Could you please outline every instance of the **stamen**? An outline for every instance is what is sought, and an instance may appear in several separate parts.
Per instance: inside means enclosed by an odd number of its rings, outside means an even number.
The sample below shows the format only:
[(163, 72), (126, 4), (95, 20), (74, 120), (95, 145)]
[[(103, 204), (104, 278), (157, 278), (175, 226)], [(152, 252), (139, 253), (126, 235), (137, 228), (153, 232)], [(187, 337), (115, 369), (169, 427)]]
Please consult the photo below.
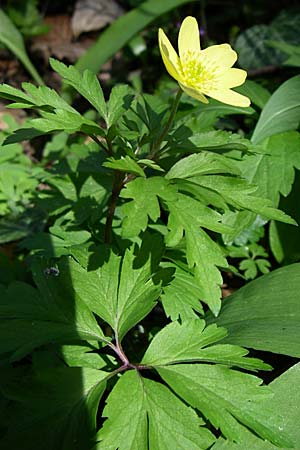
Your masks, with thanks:
[(208, 60), (202, 54), (198, 52), (187, 51), (181, 58), (182, 68), (182, 73), (184, 78), (187, 85), (191, 85), (197, 88), (208, 89), (213, 88), (216, 84), (217, 79), (218, 67), (214, 61)]

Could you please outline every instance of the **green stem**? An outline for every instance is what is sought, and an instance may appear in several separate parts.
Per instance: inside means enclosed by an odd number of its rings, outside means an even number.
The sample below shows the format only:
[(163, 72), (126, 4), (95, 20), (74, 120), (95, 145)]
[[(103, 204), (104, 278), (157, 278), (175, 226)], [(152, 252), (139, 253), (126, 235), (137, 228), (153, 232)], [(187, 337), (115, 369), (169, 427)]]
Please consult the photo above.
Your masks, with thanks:
[(90, 135), (90, 136), (94, 141), (95, 142), (109, 155), (110, 155), (110, 152), (109, 151), (105, 146), (99, 139), (96, 135)]
[(112, 224), (116, 207), (120, 192), (123, 186), (123, 182), (124, 178), (122, 172), (116, 170), (115, 172), (114, 170), (114, 177), (112, 191), (109, 208), (108, 210), (105, 227), (105, 231), (104, 240), (106, 244), (110, 243)]
[(160, 149), (161, 143), (163, 142), (171, 127), (181, 98), (181, 96), (183, 92), (181, 88), (178, 89), (178, 90), (171, 109), (170, 115), (166, 124), (159, 137), (155, 143), (154, 144), (152, 150), (149, 155), (148, 157), (149, 159), (153, 159), (156, 154)]

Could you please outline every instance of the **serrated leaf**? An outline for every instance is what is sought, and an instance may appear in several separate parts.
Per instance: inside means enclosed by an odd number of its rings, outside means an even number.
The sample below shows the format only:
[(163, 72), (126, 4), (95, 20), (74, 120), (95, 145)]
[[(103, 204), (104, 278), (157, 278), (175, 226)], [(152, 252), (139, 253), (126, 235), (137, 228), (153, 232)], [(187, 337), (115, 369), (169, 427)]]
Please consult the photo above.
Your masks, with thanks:
[(257, 275), (257, 270), (256, 263), (255, 261), (251, 259), (246, 259), (248, 260), (243, 260), (239, 265), (239, 269), (243, 271), (245, 271), (244, 275), (247, 280), (250, 279), (254, 279)]
[(140, 164), (142, 164), (146, 166), (147, 167), (149, 167), (154, 170), (161, 171), (159, 172), (164, 172), (164, 169), (162, 168), (156, 163), (152, 160), (146, 159), (141, 159), (137, 162)]
[(190, 178), (190, 181), (200, 185), (208, 189), (214, 190), (220, 194), (227, 203), (238, 209), (248, 210), (257, 213), (264, 217), (292, 224), (296, 224), (296, 222), (282, 211), (275, 209), (271, 200), (253, 195), (253, 193), (258, 188), (254, 185), (250, 185), (245, 181), (241, 179), (237, 179), (233, 177), (217, 175), (213, 175), (209, 177), (199, 176)]
[(109, 128), (119, 120), (119, 119), (130, 107), (134, 97), (132, 89), (127, 85), (120, 85), (122, 84), (114, 86), (110, 94), (109, 100), (107, 106), (107, 116), (106, 120), (107, 128)]
[(107, 399), (107, 404), (103, 412), (103, 417), (108, 417), (98, 435), (100, 442), (96, 445), (95, 450), (143, 450), (151, 449), (160, 450), (167, 450), (178, 447), (179, 441), (181, 450), (197, 450), (206, 449), (216, 440), (207, 429), (200, 427), (203, 423), (192, 409), (187, 407), (166, 387), (154, 381), (143, 378), (134, 370), (123, 375)]
[(161, 215), (158, 197), (171, 199), (176, 197), (176, 191), (163, 177), (152, 177), (150, 178), (138, 178), (126, 184), (125, 189), (121, 190), (120, 197), (122, 198), (133, 199), (133, 200), (123, 205), (121, 210), (123, 218), (122, 223), (122, 233), (124, 237), (133, 237), (146, 229), (148, 222), (148, 218), (155, 222)]
[(183, 321), (198, 317), (196, 312), (203, 313), (203, 309), (200, 302), (200, 295), (199, 286), (194, 277), (191, 273), (175, 265), (167, 264), (162, 265), (165, 267), (170, 267), (176, 270), (175, 271), (172, 280), (167, 285), (162, 288), (161, 300), (166, 315), (174, 321), (180, 318)]
[(201, 300), (208, 304), (209, 308), (217, 315), (221, 305), (220, 299), (221, 295), (220, 287), (222, 283), (222, 277), (217, 266), (222, 267), (227, 267), (227, 261), (219, 246), (199, 227), (203, 226), (218, 232), (222, 232), (223, 226), (219, 222), (221, 215), (191, 198), (181, 194), (177, 194), (177, 201), (167, 202), (170, 213), (168, 223), (169, 234), (166, 237), (166, 244), (170, 246), (174, 246), (178, 244), (182, 238), (184, 232), (186, 243), (186, 255), (189, 268), (194, 268), (197, 282), (199, 285), (199, 293)]
[[(291, 439), (292, 448), (297, 449), (300, 441), (300, 436), (298, 424), (299, 422), (299, 390), (298, 388), (300, 380), (300, 365), (296, 364), (269, 384), (274, 394), (272, 398), (266, 400), (268, 407), (273, 409), (273, 411), (280, 411), (283, 418), (283, 422), (280, 430), (286, 434)], [(242, 444), (237, 444), (227, 440), (219, 439), (216, 444), (211, 448), (214, 450), (244, 450), (248, 447), (252, 450), (275, 450), (279, 448), (282, 450), (286, 450), (286, 447), (282, 448), (282, 447), (272, 445), (271, 443), (263, 442), (255, 436), (250, 433), (249, 431), (245, 430)]]
[(150, 259), (139, 267), (135, 267), (135, 256), (132, 249), (126, 251), (123, 260), (113, 253), (104, 255), (107, 259), (107, 263), (103, 261), (101, 267), (95, 270), (87, 271), (74, 261), (70, 262), (70, 276), (74, 288), (93, 312), (97, 314), (111, 326), (120, 340), (124, 337), (128, 330), (148, 314), (153, 308), (161, 290), (159, 286), (155, 286), (151, 279), (151, 263)]
[(166, 179), (172, 179), (181, 178), (188, 179), (194, 176), (200, 175), (217, 174), (219, 173), (224, 174), (240, 175), (240, 170), (232, 164), (231, 160), (221, 155), (216, 154), (202, 151), (200, 154), (194, 154), (182, 159), (175, 164), (169, 171), (166, 175)]
[(141, 167), (138, 165), (136, 161), (135, 161), (127, 155), (128, 156), (122, 157), (121, 158), (121, 159), (108, 158), (102, 165), (105, 167), (111, 168), (113, 169), (131, 173), (136, 174), (134, 175), (145, 177), (145, 174)]
[(270, 136), (286, 131), (295, 130), (298, 128), (300, 120), (300, 76), (298, 75), (283, 83), (273, 94), (263, 109), (254, 131), (251, 139), (254, 144), (260, 143)]
[[(274, 135), (266, 140), (259, 154), (245, 156), (240, 166), (246, 179), (250, 182), (259, 186), (255, 194), (272, 200), (274, 206), (278, 206), (279, 202), (280, 194), (287, 196), (291, 190), (295, 175), (295, 169), (300, 169), (300, 154), (299, 150), (300, 142), (300, 135), (297, 131), (292, 131)], [(300, 109), (299, 111), (299, 120), (300, 118)]]
[(87, 134), (103, 135), (104, 133), (101, 127), (100, 127), (93, 121), (85, 118), (76, 112), (76, 113), (64, 110), (56, 109), (54, 113), (50, 113), (42, 112), (42, 118), (33, 119), (29, 123), (29, 125), (36, 129), (43, 131), (45, 133), (56, 131), (65, 131), (71, 133), (73, 133), (77, 131), (81, 131)]
[(98, 353), (99, 349), (98, 346), (94, 346), (90, 344), (88, 345), (61, 345), (58, 350), (59, 355), (66, 363), (70, 367), (86, 367), (94, 369), (99, 369), (103, 368), (107, 365), (107, 361)]
[(78, 69), (73, 66), (68, 66), (50, 57), (50, 64), (53, 69), (60, 74), (63, 79), (65, 83), (71, 86), (77, 90), (80, 94), (90, 102), (99, 113), (102, 118), (106, 118), (107, 111), (106, 109), (106, 105), (102, 89), (97, 77), (94, 73), (87, 69), (81, 74)]
[(205, 328), (205, 321), (198, 319), (192, 319), (181, 324), (178, 322), (173, 322), (165, 327), (153, 337), (141, 363), (150, 366), (160, 366), (186, 362), (213, 362), (233, 366), (238, 366), (252, 370), (263, 369), (261, 370), (270, 369), (270, 366), (266, 365), (261, 360), (250, 358), (244, 358), (248, 351), (240, 347), (221, 344), (212, 345), (224, 338), (228, 334), (225, 329), (212, 325)]
[(48, 369), (29, 376), (17, 376), (17, 373), (9, 372), (5, 380), (5, 371), (1, 377), (1, 388), (7, 398), (15, 401), (14, 413), (7, 432), (1, 440), (1, 449), (6, 450), (17, 448), (28, 450), (43, 448), (43, 450), (67, 450), (71, 448), (75, 450), (89, 450), (95, 441), (96, 425), (96, 415), (99, 402), (106, 386), (106, 379), (108, 373), (88, 368), (60, 368), (52, 369)]
[(260, 386), (262, 381), (258, 378), (244, 373), (238, 372), (223, 366), (202, 364), (182, 364), (157, 368), (160, 375), (180, 397), (193, 407), (198, 409), (212, 424), (215, 428), (219, 428), (228, 439), (238, 442), (243, 440), (244, 426), (251, 429), (262, 438), (283, 446), (290, 446), (290, 440), (281, 432), (282, 426), (282, 419), (274, 413), (273, 409), (262, 403), (267, 397), (272, 396), (272, 392), (267, 386)]
[(230, 296), (224, 299), (223, 305), (220, 315), (217, 319), (209, 318), (209, 322), (215, 322), (228, 330), (228, 336), (226, 342), (266, 351), (300, 357), (300, 339), (299, 322), (300, 318), (299, 305), (300, 275), (300, 264), (294, 264), (276, 270), (249, 283)]

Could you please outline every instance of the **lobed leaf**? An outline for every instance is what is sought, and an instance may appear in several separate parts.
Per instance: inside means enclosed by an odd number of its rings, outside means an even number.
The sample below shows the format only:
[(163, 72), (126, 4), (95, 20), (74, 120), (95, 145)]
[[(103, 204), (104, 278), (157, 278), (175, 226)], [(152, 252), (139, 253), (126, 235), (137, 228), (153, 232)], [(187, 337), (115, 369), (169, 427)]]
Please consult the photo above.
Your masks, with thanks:
[(264, 401), (272, 395), (272, 390), (265, 386), (260, 386), (261, 380), (251, 375), (235, 371), (226, 367), (203, 364), (181, 364), (157, 368), (160, 375), (176, 393), (187, 403), (200, 411), (211, 423), (215, 428), (219, 428), (227, 439), (237, 442), (243, 442), (244, 426), (248, 427), (261, 437), (277, 445), (290, 446), (290, 440), (281, 432), (282, 426), (282, 418), (274, 412), (272, 408), (265, 406)]
[(206, 449), (216, 440), (209, 430), (201, 427), (203, 423), (194, 411), (182, 402), (166, 387), (154, 381), (142, 377), (135, 371), (131, 371), (122, 376), (107, 399), (107, 404), (103, 412), (103, 417), (108, 417), (98, 435), (99, 442), (96, 446), (95, 450), (140, 450), (145, 450), (149, 448), (157, 450), (167, 450), (178, 447), (179, 441), (181, 450), (197, 450)]
[(245, 358), (248, 352), (240, 347), (231, 345), (217, 344), (219, 345), (212, 345), (221, 340), (227, 335), (227, 331), (223, 328), (218, 327), (211, 325), (205, 328), (205, 321), (198, 319), (192, 319), (181, 324), (178, 322), (174, 322), (168, 325), (155, 335), (148, 348), (142, 360), (142, 364), (158, 367), (177, 363), (188, 362), (213, 362), (221, 364), (232, 365), (254, 370), (258, 369), (267, 370), (271, 368), (258, 359), (250, 358)]
[(102, 118), (106, 119), (107, 115), (107, 110), (105, 101), (103, 93), (101, 86), (97, 77), (94, 73), (87, 69), (82, 73), (74, 66), (68, 66), (50, 57), (50, 65), (56, 72), (60, 74), (63, 79), (65, 83), (71, 86), (79, 92), (83, 97), (87, 99), (92, 106), (96, 109)]
[(104, 255), (104, 258), (108, 258), (106, 262), (103, 261), (102, 266), (94, 270), (88, 271), (72, 260), (70, 264), (70, 276), (74, 289), (82, 298), (89, 308), (109, 324), (117, 335), (120, 341), (129, 330), (152, 310), (161, 290), (160, 286), (155, 286), (151, 279), (151, 263), (150, 259), (139, 267), (135, 267), (135, 256), (132, 249), (127, 250), (123, 259), (117, 256), (113, 253)]

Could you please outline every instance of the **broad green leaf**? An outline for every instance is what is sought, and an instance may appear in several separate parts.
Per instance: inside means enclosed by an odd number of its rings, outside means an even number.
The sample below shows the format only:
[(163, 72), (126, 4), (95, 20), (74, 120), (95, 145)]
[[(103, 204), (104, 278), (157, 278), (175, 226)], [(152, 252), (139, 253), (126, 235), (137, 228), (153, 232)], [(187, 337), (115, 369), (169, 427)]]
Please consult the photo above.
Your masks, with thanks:
[(141, 167), (138, 165), (136, 161), (135, 161), (127, 155), (128, 156), (122, 157), (121, 158), (121, 159), (108, 158), (102, 165), (105, 167), (111, 168), (113, 169), (131, 173), (136, 174), (134, 175), (145, 177), (145, 174)]
[[(135, 256), (132, 249), (127, 250), (123, 259), (111, 253), (108, 260), (102, 262), (102, 266), (95, 270), (87, 271), (74, 261), (70, 263), (70, 276), (75, 290), (82, 298), (91, 310), (108, 323), (114, 330), (120, 341), (130, 328), (131, 328), (149, 313), (153, 308), (161, 290), (159, 286), (155, 286), (151, 279), (151, 262), (149, 258), (141, 267), (135, 267)], [(103, 254), (104, 258), (107, 258), (107, 254)]]
[(233, 366), (238, 366), (252, 370), (263, 369), (261, 370), (270, 369), (270, 366), (266, 365), (261, 361), (253, 358), (245, 358), (244, 356), (248, 354), (247, 350), (237, 346), (220, 344), (216, 345), (212, 345), (224, 338), (227, 333), (225, 329), (211, 325), (205, 328), (205, 321), (198, 319), (193, 320), (185, 321), (181, 326), (179, 322), (173, 322), (165, 327), (158, 333), (154, 337), (149, 346), (142, 360), (142, 364), (153, 366), (159, 366), (185, 362), (213, 362)]
[(215, 428), (219, 428), (226, 438), (238, 442), (242, 442), (245, 426), (253, 431), (262, 438), (283, 446), (290, 446), (290, 440), (281, 432), (283, 419), (270, 407), (262, 402), (272, 395), (272, 390), (265, 386), (260, 386), (262, 381), (257, 377), (236, 371), (223, 366), (202, 364), (181, 364), (157, 368), (160, 375), (176, 393), (187, 403), (200, 411), (211, 423)]
[[(269, 232), (269, 241), (272, 252), (278, 262), (287, 264), (296, 262), (300, 260), (300, 228), (276, 222), (271, 222)], [(290, 193), (286, 198), (281, 197), (279, 205), (280, 208), (289, 214), (300, 224), (300, 211), (298, 206), (298, 202), (300, 189), (300, 172), (296, 170), (295, 179)]]
[(300, 46), (298, 45), (292, 45), (285, 43), (287, 42), (273, 41), (268, 41), (268, 45), (279, 49), (288, 55), (289, 57), (288, 59), (284, 61), (283, 65), (286, 66), (292, 66), (299, 67), (300, 65)]
[(176, 191), (163, 177), (152, 177), (150, 178), (138, 178), (126, 184), (125, 188), (120, 192), (120, 198), (133, 199), (133, 200), (124, 204), (121, 209), (123, 218), (122, 223), (122, 233), (124, 237), (134, 237), (147, 228), (148, 222), (148, 216), (152, 221), (156, 222), (161, 213), (158, 197), (165, 199), (170, 198), (176, 198)]
[(278, 65), (283, 61), (282, 54), (279, 50), (272, 48), (267, 44), (268, 40), (282, 40), (282, 37), (278, 30), (271, 25), (258, 24), (251, 27), (239, 34), (235, 43), (235, 49), (239, 56), (239, 65), (246, 70), (254, 69), (270, 65)]
[(107, 118), (106, 120), (107, 128), (109, 128), (119, 120), (119, 119), (130, 107), (134, 97), (132, 89), (130, 86), (126, 85), (119, 84), (119, 85), (114, 86), (111, 92), (107, 105)]
[(57, 368), (44, 370), (30, 376), (14, 372), (2, 373), (1, 380), (1, 389), (6, 397), (15, 401), (13, 412), (13, 416), (10, 421), (8, 431), (0, 441), (2, 450), (9, 450), (15, 448), (21, 448), (25, 450), (39, 449), (48, 450), (70, 450), (89, 450), (95, 441), (96, 425), (96, 416), (99, 402), (106, 386), (106, 380), (108, 373), (88, 368)]
[(255, 144), (259, 143), (265, 140), (266, 138), (276, 134), (297, 129), (300, 121), (300, 78), (298, 75), (283, 83), (273, 94), (263, 109), (252, 136), (252, 142)]
[(142, 377), (135, 371), (131, 371), (123, 375), (107, 399), (107, 404), (102, 415), (107, 418), (98, 434), (99, 443), (95, 446), (95, 450), (138, 450), (166, 450), (178, 448), (179, 441), (181, 450), (205, 450), (214, 442), (215, 438), (207, 429), (201, 427), (203, 422), (192, 409), (188, 407), (182, 402), (166, 387), (159, 383)]
[(63, 79), (65, 83), (71, 86), (77, 90), (80, 94), (90, 102), (98, 112), (102, 118), (106, 118), (107, 111), (106, 110), (106, 105), (102, 89), (98, 79), (94, 73), (86, 69), (81, 75), (80, 71), (73, 66), (68, 66), (50, 57), (50, 64), (53, 69), (60, 74)]
[(198, 317), (196, 312), (203, 313), (203, 309), (200, 300), (199, 286), (194, 277), (188, 270), (185, 270), (174, 264), (164, 263), (163, 267), (175, 269), (172, 280), (165, 286), (162, 287), (163, 291), (161, 295), (161, 300), (166, 315), (171, 318), (172, 321), (179, 319), (179, 317), (183, 321)]
[(11, 359), (16, 361), (36, 348), (47, 343), (63, 343), (73, 341), (87, 340), (104, 342), (109, 342), (109, 338), (105, 338), (92, 313), (74, 290), (69, 280), (68, 273), (68, 264), (66, 260), (57, 266), (57, 272), (46, 271), (47, 267), (46, 262), (37, 263), (34, 267), (34, 276), (40, 291), (39, 293), (33, 288), (23, 283), (14, 283), (6, 290), (2, 287), (0, 312), (1, 322), (0, 328), (1, 344), (0, 353), (11, 353)]
[[(269, 408), (273, 408), (273, 411), (280, 411), (283, 418), (282, 430), (291, 440), (291, 447), (297, 449), (300, 441), (300, 432), (298, 424), (300, 419), (299, 406), (299, 393), (300, 371), (300, 365), (296, 364), (273, 381), (270, 385), (274, 394), (274, 396), (266, 401)], [(221, 439), (213, 446), (213, 450), (244, 450), (251, 447), (251, 450), (275, 450), (279, 448), (283, 450), (287, 449), (284, 447), (275, 446), (269, 443), (263, 442), (253, 435), (245, 430), (242, 444), (236, 444), (230, 441)]]
[(209, 322), (215, 322), (228, 330), (228, 336), (226, 342), (265, 351), (300, 357), (300, 335), (299, 322), (300, 318), (299, 301), (300, 279), (300, 264), (293, 264), (288, 266), (278, 269), (251, 282), (230, 296), (224, 299), (221, 312), (217, 319), (209, 318)]
[(28, 71), (34, 80), (39, 84), (43, 84), (43, 81), (35, 68), (29, 58), (25, 47), (23, 37), (19, 31), (11, 21), (9, 17), (6, 15), (2, 9), (0, 9), (0, 24), (1, 22), (0, 31), (0, 42), (6, 46), (22, 63)]

